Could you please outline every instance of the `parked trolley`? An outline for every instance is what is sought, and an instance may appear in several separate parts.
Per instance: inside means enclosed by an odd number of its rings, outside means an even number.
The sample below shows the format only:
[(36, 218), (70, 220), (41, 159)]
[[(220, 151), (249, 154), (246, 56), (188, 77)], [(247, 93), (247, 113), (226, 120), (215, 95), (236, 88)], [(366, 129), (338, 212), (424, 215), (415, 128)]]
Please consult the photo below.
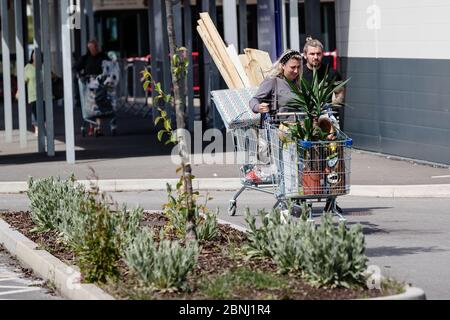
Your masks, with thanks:
[[(242, 185), (230, 201), (228, 211), (231, 216), (235, 215), (237, 207), (237, 199), (244, 190), (250, 189), (272, 194), (276, 199), (274, 206), (284, 212), (300, 210), (301, 205), (307, 205), (310, 209), (313, 203), (327, 199), (333, 199), (330, 211), (341, 219), (345, 220), (336, 207), (336, 197), (347, 194), (350, 189), (350, 172), (352, 140), (343, 132), (336, 128), (335, 140), (326, 141), (294, 141), (290, 139), (285, 127), (280, 126), (281, 121), (277, 118), (268, 118), (261, 123), (259, 114), (254, 114), (248, 106), (248, 102), (255, 92), (255, 88), (212, 91), (214, 103), (232, 136)], [(309, 210), (309, 219), (313, 219), (312, 210)], [(303, 116), (298, 113), (290, 116), (299, 117)]]

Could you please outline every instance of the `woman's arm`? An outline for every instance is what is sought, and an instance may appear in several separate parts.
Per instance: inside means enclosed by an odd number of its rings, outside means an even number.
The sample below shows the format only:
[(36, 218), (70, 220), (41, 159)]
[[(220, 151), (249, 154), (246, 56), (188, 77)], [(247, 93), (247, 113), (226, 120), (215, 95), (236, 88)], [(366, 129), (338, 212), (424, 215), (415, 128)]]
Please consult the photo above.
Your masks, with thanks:
[(272, 100), (272, 95), (275, 78), (265, 78), (260, 85), (256, 93), (249, 102), (250, 107), (254, 113), (263, 113), (269, 111), (269, 104), (267, 102)]

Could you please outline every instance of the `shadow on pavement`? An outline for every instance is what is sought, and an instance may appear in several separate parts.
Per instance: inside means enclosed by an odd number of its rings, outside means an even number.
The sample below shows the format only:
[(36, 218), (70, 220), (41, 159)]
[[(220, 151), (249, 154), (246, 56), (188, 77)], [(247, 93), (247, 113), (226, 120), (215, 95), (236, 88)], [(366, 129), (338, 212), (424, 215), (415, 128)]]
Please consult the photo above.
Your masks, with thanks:
[(368, 248), (366, 250), (366, 255), (369, 257), (397, 256), (401, 256), (415, 254), (420, 253), (443, 252), (447, 250), (440, 249), (434, 246), (430, 247), (407, 247), (385, 246), (380, 246), (382, 247)]

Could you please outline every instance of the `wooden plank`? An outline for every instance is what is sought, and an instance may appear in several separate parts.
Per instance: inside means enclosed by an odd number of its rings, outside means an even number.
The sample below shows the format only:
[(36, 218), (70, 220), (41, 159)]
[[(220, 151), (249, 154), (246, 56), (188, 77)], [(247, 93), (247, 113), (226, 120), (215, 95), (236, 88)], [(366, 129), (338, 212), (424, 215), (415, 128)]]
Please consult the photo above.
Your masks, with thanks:
[(227, 52), (232, 61), (234, 66), (236, 69), (241, 80), (245, 87), (249, 87), (251, 86), (250, 81), (246, 74), (244, 69), (239, 59), (237, 51), (235, 47), (232, 44), (227, 47)]
[(248, 64), (248, 71), (251, 75), (252, 80), (258, 85), (266, 78), (272, 66), (269, 54), (267, 52), (255, 49), (247, 48), (243, 50), (249, 61)]
[(243, 52), (250, 54), (251, 58), (257, 61), (265, 74), (271, 69), (273, 64), (272, 63), (269, 53), (261, 50), (255, 49), (247, 48), (243, 50), (245, 51)]
[(225, 69), (230, 77), (233, 84), (235, 88), (240, 88), (244, 86), (239, 76), (226, 51), (225, 45), (210, 17), (208, 13), (201, 13), (200, 16), (205, 28), (202, 30), (206, 30), (214, 45), (216, 49), (217, 55), (223, 64)]
[(254, 75), (250, 67), (250, 61), (247, 55), (243, 54), (241, 54), (240, 56), (239, 54), (239, 59), (248, 78), (251, 85), (252, 86), (257, 86), (261, 83), (259, 83), (257, 78)]
[(199, 14), (201, 19), (202, 20), (211, 39), (217, 49), (218, 55), (224, 66), (228, 72), (233, 83), (236, 88), (244, 88), (245, 86), (240, 77), (237, 70), (227, 52), (225, 44), (222, 39), (210, 17), (207, 12), (203, 12)]
[(213, 52), (216, 57), (220, 60), (222, 65), (225, 66), (224, 62), (221, 59), (219, 52), (219, 50), (208, 32), (207, 33), (207, 29), (203, 21), (201, 19), (197, 21), (198, 25), (201, 29), (208, 42), (208, 46), (210, 47), (207, 47), (208, 51)]
[(208, 51), (217, 67), (219, 71), (225, 82), (230, 89), (234, 89), (236, 87), (235, 86), (228, 73), (216, 53), (216, 51), (209, 36), (207, 32), (202, 29), (202, 27), (198, 26), (196, 27), (197, 31), (202, 39), (204, 44), (208, 50)]

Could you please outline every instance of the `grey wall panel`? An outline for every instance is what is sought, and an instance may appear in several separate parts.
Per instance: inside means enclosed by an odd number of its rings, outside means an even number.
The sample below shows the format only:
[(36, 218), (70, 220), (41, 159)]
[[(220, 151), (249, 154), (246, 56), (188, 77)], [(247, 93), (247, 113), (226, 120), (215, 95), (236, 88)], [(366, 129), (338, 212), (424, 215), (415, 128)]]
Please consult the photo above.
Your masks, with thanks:
[(359, 133), (353, 133), (352, 132), (351, 137), (353, 140), (355, 147), (365, 150), (376, 152), (381, 152), (380, 146), (380, 141), (378, 137), (379, 136), (370, 135), (366, 135)]
[(399, 154), (404, 157), (415, 159), (419, 159), (439, 163), (444, 163), (448, 164), (450, 157), (450, 149), (442, 146), (436, 146), (428, 144), (424, 144), (408, 141), (402, 141), (391, 139), (383, 138), (380, 143), (383, 147), (380, 152), (397, 155)]
[(341, 58), (341, 71), (345, 78), (352, 78), (347, 86), (345, 116), (345, 130), (354, 140), (356, 147), (369, 150), (441, 163), (450, 164), (450, 60), (405, 59)]

